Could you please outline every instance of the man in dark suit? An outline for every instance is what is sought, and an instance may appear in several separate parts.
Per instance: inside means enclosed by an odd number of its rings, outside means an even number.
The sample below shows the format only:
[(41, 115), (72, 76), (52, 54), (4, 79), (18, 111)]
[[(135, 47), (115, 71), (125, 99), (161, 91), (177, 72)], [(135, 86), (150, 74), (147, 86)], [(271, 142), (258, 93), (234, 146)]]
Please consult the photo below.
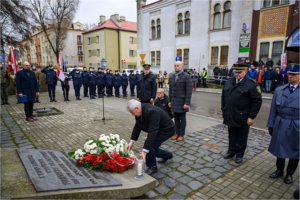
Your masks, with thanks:
[(136, 122), (132, 132), (131, 139), (130, 143), (128, 145), (128, 149), (131, 150), (134, 144), (138, 139), (141, 131), (144, 131), (148, 133), (143, 148), (142, 154), (148, 168), (144, 173), (151, 175), (157, 172), (156, 157), (163, 158), (159, 163), (166, 163), (168, 159), (173, 158), (173, 154), (169, 152), (159, 149), (162, 143), (164, 142), (174, 135), (174, 124), (172, 120), (166, 112), (156, 106), (152, 105), (148, 103), (140, 103), (139, 101), (132, 99), (127, 104), (127, 109), (134, 117), (135, 115)]
[(174, 66), (175, 70), (175, 74), (171, 75), (169, 79), (170, 88), (169, 89), (169, 107), (171, 107), (171, 111), (174, 112), (175, 124), (176, 133), (172, 139), (173, 140), (181, 141), (184, 139), (186, 124), (186, 114), (189, 110), (189, 106), (191, 101), (192, 91), (192, 81), (189, 75), (183, 71), (183, 65), (181, 61), (177, 61)]
[(143, 75), (141, 75), (137, 81), (137, 97), (140, 102), (144, 103), (148, 103), (152, 104), (154, 101), (156, 97), (157, 85), (156, 80), (156, 76), (151, 73), (150, 70), (151, 65), (147, 64), (145, 64), (144, 66), (143, 64), (144, 71)]
[(27, 96), (27, 102), (24, 103), (24, 107), (26, 118), (27, 121), (32, 122), (37, 120), (37, 119), (33, 117), (33, 106), (35, 99), (35, 95), (39, 97), (39, 87), (37, 81), (36, 76), (34, 72), (30, 70), (30, 65), (28, 62), (24, 62), (23, 65), (23, 70), (17, 72), (16, 77), (16, 85), (18, 94), (20, 98), (23, 98), (23, 94)]

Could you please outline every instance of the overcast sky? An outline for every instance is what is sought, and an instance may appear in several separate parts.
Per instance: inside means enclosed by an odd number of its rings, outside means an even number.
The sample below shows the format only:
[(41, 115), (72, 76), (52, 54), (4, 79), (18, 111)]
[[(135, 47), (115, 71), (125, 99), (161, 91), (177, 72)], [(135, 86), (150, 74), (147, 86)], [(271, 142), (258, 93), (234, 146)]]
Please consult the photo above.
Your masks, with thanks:
[[(105, 15), (107, 20), (111, 15), (118, 13), (121, 16), (125, 16), (127, 21), (131, 21), (136, 22), (136, 0), (81, 0), (78, 11), (77, 12), (73, 21), (76, 22), (78, 21), (82, 23), (99, 23), (99, 16), (101, 15)], [(147, 4), (157, 1), (158, 0), (147, 0)]]

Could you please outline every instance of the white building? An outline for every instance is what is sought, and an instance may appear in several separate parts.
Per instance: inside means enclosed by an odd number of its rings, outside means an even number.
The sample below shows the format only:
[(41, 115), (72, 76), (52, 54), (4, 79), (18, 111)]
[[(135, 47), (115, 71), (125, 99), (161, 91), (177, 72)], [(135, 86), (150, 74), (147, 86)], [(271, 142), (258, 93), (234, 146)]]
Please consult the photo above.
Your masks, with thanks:
[[(177, 56), (181, 57), (185, 69), (194, 68), (198, 71), (216, 65), (225, 65), (230, 68), (241, 56), (247, 58), (249, 52), (249, 43), (246, 47), (246, 52), (239, 54), (239, 42), (241, 34), (246, 33), (250, 35), (251, 26), (246, 28), (245, 33), (241, 28), (243, 24), (251, 24), (254, 1), (228, 0), (219, 1), (215, 0), (162, 0), (146, 5), (146, 0), (137, 0), (137, 6), (138, 54), (146, 54), (145, 62), (151, 64), (152, 71), (156, 72), (159, 70), (170, 72), (174, 70), (174, 63)], [(139, 57), (137, 61), (142, 61)]]

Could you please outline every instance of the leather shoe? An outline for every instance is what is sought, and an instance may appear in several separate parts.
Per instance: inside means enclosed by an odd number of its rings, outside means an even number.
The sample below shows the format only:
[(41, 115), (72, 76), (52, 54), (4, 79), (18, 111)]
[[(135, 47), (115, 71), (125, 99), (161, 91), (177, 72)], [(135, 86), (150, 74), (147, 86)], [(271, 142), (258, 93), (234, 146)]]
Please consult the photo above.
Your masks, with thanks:
[(235, 154), (231, 154), (227, 153), (226, 156), (225, 154), (223, 158), (225, 159), (229, 159), (235, 156), (233, 155)]
[(32, 120), (37, 121), (39, 119), (32, 117), (30, 117)]
[(145, 170), (145, 172), (146, 174), (151, 175), (155, 174), (157, 171), (157, 167), (155, 166), (150, 168), (149, 168)]
[(284, 181), (286, 184), (290, 184), (293, 183), (292, 175), (286, 175), (286, 176), (284, 180)]
[(173, 158), (173, 155), (172, 152), (168, 158), (162, 158), (162, 160), (158, 161), (158, 163), (165, 164), (167, 161), (168, 160)]
[(174, 135), (171, 139), (171, 140), (175, 140), (180, 136), (176, 134), (177, 135)]
[(280, 176), (281, 176), (285, 175), (283, 173), (283, 171), (277, 170), (275, 172), (270, 175), (270, 178), (276, 179), (277, 178)]
[(28, 118), (27, 116), (26, 121), (33, 122), (34, 120), (29, 117)]
[(237, 164), (239, 164), (243, 162), (243, 157), (236, 157), (235, 162)]
[(179, 136), (177, 139), (177, 141), (181, 141), (185, 138), (183, 136)]

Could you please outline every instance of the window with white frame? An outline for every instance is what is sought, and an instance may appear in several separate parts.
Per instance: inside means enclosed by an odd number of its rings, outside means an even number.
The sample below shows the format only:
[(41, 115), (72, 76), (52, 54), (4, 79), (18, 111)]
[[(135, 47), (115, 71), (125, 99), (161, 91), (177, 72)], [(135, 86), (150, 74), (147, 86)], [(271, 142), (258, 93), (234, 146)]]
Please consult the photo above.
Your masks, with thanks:
[(261, 43), (260, 45), (260, 49), (259, 58), (260, 59), (265, 63), (267, 62), (269, 54), (269, 42), (265, 43)]
[(129, 41), (131, 45), (132, 44), (134, 43), (134, 38), (133, 37), (129, 37)]
[(81, 43), (81, 35), (77, 35), (77, 39), (78, 43)]
[(96, 36), (96, 42), (99, 43), (99, 36)]
[(80, 25), (77, 25), (77, 29), (80, 30)]
[(83, 57), (81, 56), (79, 56), (78, 59), (79, 62), (83, 62)]
[(263, 0), (262, 3), (262, 7), (265, 8), (266, 8), (274, 6), (289, 4), (289, 0)]
[(178, 35), (184, 34), (183, 33), (183, 22), (182, 17), (183, 19), (182, 13), (179, 13), (177, 19), (178, 19), (177, 23), (178, 29), (178, 33), (177, 31)]
[(152, 33), (152, 39), (155, 39), (156, 37), (156, 33), (155, 22), (156, 21), (152, 20), (151, 25), (152, 25), (151, 29)]
[(213, 19), (214, 17), (213, 22), (213, 27), (214, 31), (216, 29), (220, 29), (221, 27), (221, 14), (220, 9), (221, 11), (221, 6), (220, 4), (216, 4), (214, 8), (214, 14)]
[(82, 47), (80, 46), (78, 46), (78, 54), (82, 54)]
[(151, 51), (151, 65), (155, 66), (155, 51)]
[(89, 37), (88, 40), (88, 44), (91, 44), (91, 41)]
[(185, 34), (189, 34), (190, 32), (190, 13), (188, 10), (185, 14)]
[(281, 55), (283, 51), (283, 41), (279, 41), (277, 42), (273, 42), (272, 55), (273, 56), (271, 56), (275, 66), (277, 66), (276, 62), (281, 59)]
[(89, 50), (89, 57), (91, 57), (91, 50)]
[(157, 26), (157, 38), (160, 38), (161, 36), (161, 30), (160, 19), (157, 19), (157, 24), (156, 22)]
[(134, 50), (131, 50), (129, 51), (130, 57), (134, 57)]
[(99, 58), (100, 54), (100, 49), (97, 49), (97, 55)]
[(184, 49), (184, 54), (183, 65), (189, 65), (189, 49)]
[(156, 65), (160, 65), (160, 51), (156, 51)]
[(220, 61), (220, 65), (228, 65), (228, 53), (229, 47), (227, 46), (221, 46), (221, 50)]
[(228, 1), (224, 4), (224, 8), (223, 21), (223, 28), (227, 28), (231, 27), (231, 3), (232, 2)]

